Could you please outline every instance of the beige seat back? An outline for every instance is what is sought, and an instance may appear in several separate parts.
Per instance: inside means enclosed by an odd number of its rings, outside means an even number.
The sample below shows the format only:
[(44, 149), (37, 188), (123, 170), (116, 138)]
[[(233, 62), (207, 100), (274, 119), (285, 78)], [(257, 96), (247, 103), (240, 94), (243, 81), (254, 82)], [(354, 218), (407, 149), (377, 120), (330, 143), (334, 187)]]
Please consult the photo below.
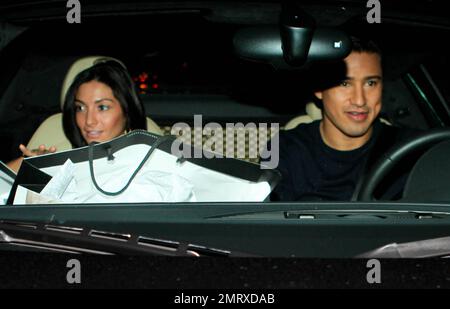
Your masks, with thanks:
[[(72, 148), (70, 143), (64, 133), (62, 123), (62, 113), (58, 113), (49, 117), (40, 125), (31, 138), (27, 146), (30, 149), (34, 149), (43, 144), (48, 147), (53, 146), (57, 147), (57, 151), (67, 150)], [(67, 73), (62, 85), (60, 104), (62, 110), (64, 99), (67, 91), (77, 74), (86, 69), (98, 63), (110, 60), (116, 61), (120, 63), (125, 67), (122, 62), (110, 57), (100, 56), (90, 56), (79, 59), (72, 64)], [(147, 131), (163, 136), (163, 132), (160, 128), (154, 121), (147, 117)]]
[(314, 102), (309, 102), (308, 104), (307, 102), (305, 109), (306, 113), (307, 114), (298, 116), (288, 121), (284, 127), (285, 130), (289, 130), (294, 128), (298, 126), (299, 124), (304, 123), (310, 123), (316, 120), (318, 120), (322, 119), (322, 111), (316, 106)]

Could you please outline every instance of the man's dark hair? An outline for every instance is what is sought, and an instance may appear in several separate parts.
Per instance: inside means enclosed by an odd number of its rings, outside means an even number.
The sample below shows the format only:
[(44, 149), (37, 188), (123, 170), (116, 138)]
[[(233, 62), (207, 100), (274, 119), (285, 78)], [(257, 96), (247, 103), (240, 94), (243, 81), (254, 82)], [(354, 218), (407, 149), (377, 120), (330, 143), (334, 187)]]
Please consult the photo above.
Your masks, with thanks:
[[(312, 91), (321, 91), (336, 86), (341, 83), (346, 76), (346, 72), (347, 70), (346, 65), (343, 59), (335, 61), (323, 62), (314, 64), (311, 70)], [(352, 43), (352, 47), (351, 52), (356, 52), (360, 53), (364, 52), (377, 54), (382, 61), (382, 51), (373, 40), (366, 38), (362, 39), (362, 38), (350, 35), (350, 39)], [(314, 96), (311, 98), (319, 108), (323, 109), (322, 101)]]
[(76, 108), (75, 104), (76, 94), (80, 86), (85, 83), (92, 81), (97, 81), (105, 84), (111, 88), (114, 96), (118, 101), (121, 107), (126, 120), (126, 125), (125, 130), (130, 131), (136, 129), (147, 129), (146, 117), (143, 105), (139, 98), (134, 84), (126, 69), (119, 63), (115, 61), (107, 61), (95, 65), (79, 73), (75, 78), (68, 90), (64, 101), (63, 112), (63, 126), (64, 132), (74, 148), (87, 145), (76, 123)]
[(375, 42), (370, 39), (365, 40), (358, 37), (352, 36), (350, 37), (352, 44), (352, 52), (362, 52), (373, 53), (378, 54), (381, 58), (382, 54), (381, 49), (377, 46)]

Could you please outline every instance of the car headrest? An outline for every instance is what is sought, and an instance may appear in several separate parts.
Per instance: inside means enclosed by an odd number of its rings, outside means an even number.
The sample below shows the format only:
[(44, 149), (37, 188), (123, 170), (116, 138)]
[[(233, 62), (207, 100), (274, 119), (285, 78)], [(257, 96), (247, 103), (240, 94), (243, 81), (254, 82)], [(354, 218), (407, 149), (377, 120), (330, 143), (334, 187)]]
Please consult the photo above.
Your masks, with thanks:
[(318, 120), (322, 119), (322, 110), (319, 108), (317, 106), (314, 102), (310, 102), (306, 104), (305, 108), (306, 114), (295, 117), (286, 123), (284, 127), (285, 130), (289, 130), (294, 128), (298, 126), (299, 124), (304, 123), (310, 123), (316, 120)]
[(78, 59), (74, 62), (69, 69), (67, 73), (63, 82), (61, 90), (60, 103), (61, 110), (63, 109), (64, 101), (67, 92), (70, 86), (73, 82), (76, 76), (81, 72), (99, 63), (110, 61), (114, 61), (120, 64), (125, 68), (127, 67), (119, 60), (111, 57), (105, 56), (89, 56)]

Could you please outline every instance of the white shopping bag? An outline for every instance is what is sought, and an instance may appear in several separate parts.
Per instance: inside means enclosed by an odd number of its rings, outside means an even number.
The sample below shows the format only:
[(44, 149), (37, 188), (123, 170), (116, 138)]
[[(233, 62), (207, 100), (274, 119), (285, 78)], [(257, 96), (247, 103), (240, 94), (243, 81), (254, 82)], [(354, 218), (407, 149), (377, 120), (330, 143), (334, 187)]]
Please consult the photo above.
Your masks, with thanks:
[[(65, 152), (27, 159), (24, 169), (28, 169), (28, 174), (34, 169), (54, 178), (50, 181), (46, 180), (41, 183), (43, 195), (50, 200), (62, 203), (106, 203), (149, 202), (198, 202), (263, 201), (269, 194), (274, 185), (271, 181), (279, 176), (273, 171), (260, 169), (259, 165), (233, 159), (188, 159), (180, 161), (179, 158), (167, 151), (173, 138), (169, 138), (169, 143), (161, 143), (160, 148), (156, 148), (147, 160), (143, 161), (159, 137), (145, 132), (135, 132), (130, 136), (123, 136), (106, 143), (102, 143), (91, 147), (92, 157), (92, 173), (89, 161), (89, 146)], [(26, 203), (22, 196), (14, 200), (14, 204)], [(122, 193), (115, 195), (105, 194), (119, 191), (126, 188)], [(242, 178), (237, 176), (244, 171), (248, 174)], [(69, 158), (73, 163), (71, 169), (67, 166)], [(20, 184), (21, 171), (19, 171), (17, 185)], [(52, 183), (54, 179), (59, 179), (59, 184)], [(51, 186), (58, 188), (54, 193)], [(51, 161), (61, 163), (52, 165)], [(34, 178), (40, 178), (38, 174)], [(136, 173), (141, 164), (140, 170)]]

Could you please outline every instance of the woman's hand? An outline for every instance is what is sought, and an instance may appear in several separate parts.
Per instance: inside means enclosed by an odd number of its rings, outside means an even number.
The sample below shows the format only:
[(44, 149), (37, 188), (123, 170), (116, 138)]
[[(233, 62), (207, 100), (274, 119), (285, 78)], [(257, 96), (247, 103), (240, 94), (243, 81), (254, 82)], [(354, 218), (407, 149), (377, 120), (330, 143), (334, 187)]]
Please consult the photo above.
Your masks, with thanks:
[(22, 144), (21, 145), (20, 143), (19, 148), (22, 152), (24, 157), (30, 157), (45, 154), (49, 153), (53, 153), (56, 151), (56, 147), (55, 146), (51, 146), (48, 150), (44, 144), (40, 145), (37, 149), (33, 149), (31, 150)]
[(7, 164), (8, 167), (17, 173), (19, 169), (24, 157), (30, 157), (44, 154), (49, 153), (53, 153), (57, 150), (55, 146), (49, 147), (51, 148), (46, 149), (45, 145), (41, 145), (36, 149), (30, 150), (25, 146), (22, 144), (20, 144), (19, 147), (23, 154), (23, 156), (9, 162)]

